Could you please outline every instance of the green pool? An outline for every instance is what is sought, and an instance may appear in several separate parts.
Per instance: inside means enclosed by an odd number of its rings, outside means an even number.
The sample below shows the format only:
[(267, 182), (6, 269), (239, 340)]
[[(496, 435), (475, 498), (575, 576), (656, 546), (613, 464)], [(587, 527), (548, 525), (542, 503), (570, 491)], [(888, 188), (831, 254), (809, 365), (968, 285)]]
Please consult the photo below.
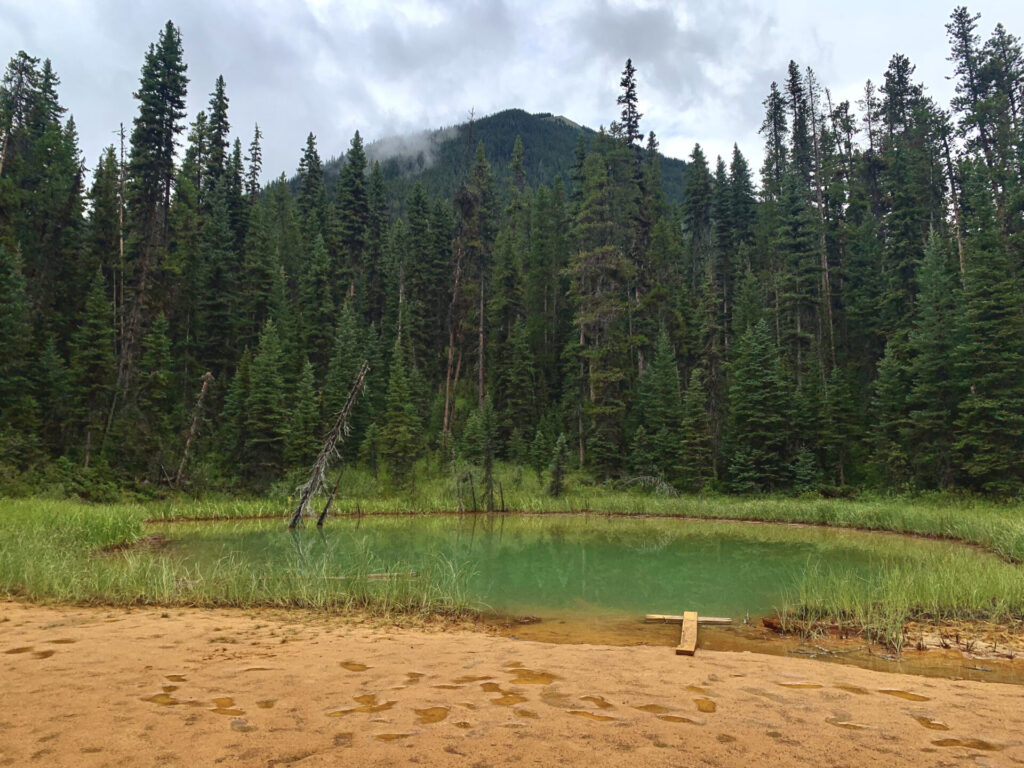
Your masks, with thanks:
[(439, 569), (459, 574), (465, 593), (475, 607), (501, 614), (549, 617), (572, 615), (637, 615), (697, 610), (702, 614), (739, 618), (773, 613), (792, 593), (806, 569), (841, 569), (845, 578), (871, 582), (895, 563), (961, 550), (959, 545), (887, 535), (810, 527), (659, 519), (612, 518), (600, 516), (426, 515), (397, 517), (377, 516), (331, 519), (322, 531), (311, 527), (291, 533), (281, 519), (221, 523), (179, 523), (160, 527), (173, 541), (163, 556), (207, 574), (220, 563), (247, 564), (256, 572), (267, 568), (296, 580), (335, 580), (339, 585), (356, 573), (437, 573)]

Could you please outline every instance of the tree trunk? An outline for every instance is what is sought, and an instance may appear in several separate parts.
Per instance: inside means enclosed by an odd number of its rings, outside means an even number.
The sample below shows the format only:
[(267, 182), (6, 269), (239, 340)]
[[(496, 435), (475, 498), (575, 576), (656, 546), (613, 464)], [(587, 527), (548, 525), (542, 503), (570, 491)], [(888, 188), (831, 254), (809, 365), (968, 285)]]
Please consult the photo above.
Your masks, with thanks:
[(179, 488), (181, 484), (190, 448), (196, 434), (201, 413), (201, 409), (204, 398), (209, 386), (213, 380), (213, 374), (208, 370), (202, 378), (202, 384), (193, 412), (193, 416), (188, 433), (179, 465), (174, 482), (174, 487)]

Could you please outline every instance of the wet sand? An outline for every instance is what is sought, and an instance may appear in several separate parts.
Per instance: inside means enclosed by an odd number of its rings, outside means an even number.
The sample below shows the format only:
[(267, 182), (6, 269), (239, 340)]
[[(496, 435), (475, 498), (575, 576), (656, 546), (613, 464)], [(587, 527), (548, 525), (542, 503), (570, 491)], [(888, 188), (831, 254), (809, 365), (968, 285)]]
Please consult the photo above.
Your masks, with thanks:
[(669, 648), (547, 644), (458, 629), (400, 628), (297, 613), (229, 610), (51, 607), (4, 601), (0, 606), (0, 765), (95, 766), (208, 765), (265, 766), (390, 765), (472, 766), (586, 764), (590, 766), (877, 765), (900, 766), (1024, 764), (1024, 688), (1012, 685), (918, 677), (798, 659), (749, 653), (701, 651), (693, 658), (675, 656)]

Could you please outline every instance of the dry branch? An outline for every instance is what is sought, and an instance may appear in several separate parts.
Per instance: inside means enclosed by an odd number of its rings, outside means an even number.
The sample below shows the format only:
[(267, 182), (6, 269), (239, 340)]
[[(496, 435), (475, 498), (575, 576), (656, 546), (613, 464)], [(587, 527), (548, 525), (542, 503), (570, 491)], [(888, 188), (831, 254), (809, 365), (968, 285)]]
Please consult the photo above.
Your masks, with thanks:
[(299, 501), (289, 523), (290, 530), (296, 528), (307, 512), (312, 497), (323, 487), (328, 464), (339, 443), (348, 432), (348, 417), (358, 395), (362, 390), (369, 367), (368, 361), (364, 361), (355, 379), (351, 390), (344, 406), (337, 416), (334, 425), (327, 435), (318, 456), (313, 465), (309, 479), (299, 490)]

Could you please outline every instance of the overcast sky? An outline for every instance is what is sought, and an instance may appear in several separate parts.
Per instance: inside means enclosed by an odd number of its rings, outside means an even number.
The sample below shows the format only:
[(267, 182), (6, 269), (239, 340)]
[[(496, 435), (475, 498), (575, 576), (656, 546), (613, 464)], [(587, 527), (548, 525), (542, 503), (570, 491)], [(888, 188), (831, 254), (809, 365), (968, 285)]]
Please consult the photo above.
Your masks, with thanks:
[[(388, 135), (464, 122), (472, 109), (478, 117), (509, 107), (559, 114), (595, 128), (617, 117), (618, 79), (627, 56), (637, 69), (643, 131), (655, 130), (666, 154), (685, 158), (699, 141), (711, 157), (729, 152), (734, 141), (756, 162), (760, 157), (761, 103), (772, 80), (783, 80), (789, 59), (813, 68), (836, 100), (857, 99), (867, 77), (880, 81), (891, 54), (901, 51), (917, 66), (917, 77), (944, 106), (952, 90), (944, 25), (954, 4), (927, 0), (862, 0), (838, 3), (821, 0), (479, 0), (373, 2), (340, 0), (0, 0), (0, 53), (5, 61), (20, 49), (51, 60), (62, 81), (59, 95), (76, 119), (87, 164), (92, 165), (122, 121), (129, 126), (137, 108), (133, 98), (145, 50), (169, 17), (181, 30), (189, 74), (189, 120), (207, 104), (217, 74), (226, 78), (233, 132), (247, 145), (257, 121), (264, 135), (264, 176), (294, 173), (307, 132), (315, 133), (324, 158), (343, 153), (356, 128), (367, 142)], [(1001, 20), (1013, 34), (1024, 35), (1024, 3), (1017, 0), (974, 0), (968, 8), (982, 13), (980, 29), (985, 36)]]

